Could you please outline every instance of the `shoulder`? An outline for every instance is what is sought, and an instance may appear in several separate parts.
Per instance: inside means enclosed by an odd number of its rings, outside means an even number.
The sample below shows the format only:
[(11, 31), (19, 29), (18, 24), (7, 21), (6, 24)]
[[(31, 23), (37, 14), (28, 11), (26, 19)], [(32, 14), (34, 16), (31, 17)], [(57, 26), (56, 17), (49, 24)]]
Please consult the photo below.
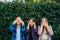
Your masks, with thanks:
[(22, 24), (21, 26), (22, 28), (25, 27), (25, 24)]
[(52, 28), (52, 26), (50, 25), (47, 27)]
[(22, 24), (22, 26), (25, 26), (25, 24)]
[(49, 27), (52, 27), (50, 24)]
[(12, 24), (9, 26), (15, 26), (17, 24)]
[(38, 29), (40, 29), (40, 26), (38, 26)]

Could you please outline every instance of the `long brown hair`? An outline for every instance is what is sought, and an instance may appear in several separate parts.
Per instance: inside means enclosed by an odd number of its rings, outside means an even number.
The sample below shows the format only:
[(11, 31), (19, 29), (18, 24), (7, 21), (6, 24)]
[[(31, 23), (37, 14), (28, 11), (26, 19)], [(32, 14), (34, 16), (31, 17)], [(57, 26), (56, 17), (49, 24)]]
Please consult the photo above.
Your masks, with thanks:
[[(46, 27), (43, 26), (43, 27), (42, 31), (43, 29), (42, 34), (44, 31), (44, 27), (46, 31), (47, 36), (48, 35), (48, 31)], [(42, 23), (42, 19), (45, 19), (47, 22), (48, 24), (48, 19), (45, 17), (41, 19), (41, 23)]]

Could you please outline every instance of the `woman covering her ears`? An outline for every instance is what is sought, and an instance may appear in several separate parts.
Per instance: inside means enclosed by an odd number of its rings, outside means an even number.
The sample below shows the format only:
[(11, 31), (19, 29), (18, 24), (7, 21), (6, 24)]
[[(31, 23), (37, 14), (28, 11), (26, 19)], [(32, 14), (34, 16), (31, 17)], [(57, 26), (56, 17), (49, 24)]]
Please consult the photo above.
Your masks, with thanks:
[(51, 40), (51, 36), (53, 35), (53, 31), (51, 26), (49, 26), (47, 18), (42, 18), (41, 23), (41, 24), (38, 28), (38, 33), (39, 37), (38, 40)]
[(27, 32), (26, 39), (27, 40), (37, 40), (37, 30), (35, 20), (34, 18), (30, 18), (28, 21), (28, 24), (26, 32)]

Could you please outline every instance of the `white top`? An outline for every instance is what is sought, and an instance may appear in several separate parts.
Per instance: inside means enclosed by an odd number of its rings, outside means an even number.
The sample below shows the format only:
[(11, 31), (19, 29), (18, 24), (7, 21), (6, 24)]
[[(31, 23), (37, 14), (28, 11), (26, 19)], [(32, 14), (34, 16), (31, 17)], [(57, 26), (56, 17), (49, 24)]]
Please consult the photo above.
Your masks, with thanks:
[(44, 31), (42, 35), (42, 40), (48, 40), (48, 35), (46, 34), (46, 30), (44, 28)]
[(17, 28), (16, 40), (20, 40), (20, 28)]

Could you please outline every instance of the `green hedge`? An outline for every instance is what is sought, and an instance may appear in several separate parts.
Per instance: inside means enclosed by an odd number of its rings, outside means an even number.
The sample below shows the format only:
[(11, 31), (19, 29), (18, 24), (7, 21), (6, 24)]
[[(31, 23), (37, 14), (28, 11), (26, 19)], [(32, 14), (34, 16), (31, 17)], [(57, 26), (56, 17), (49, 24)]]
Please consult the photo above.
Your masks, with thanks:
[(49, 21), (50, 25), (52, 25), (52, 27), (54, 31), (54, 35), (52, 36), (52, 40), (60, 40), (60, 25), (59, 27), (60, 21), (60, 4), (56, 3), (43, 3), (45, 4), (41, 3), (24, 3), (26, 4), (22, 3), (14, 3), (16, 2), (10, 3), (2, 3), (1, 1), (0, 6), (0, 40), (11, 40), (11, 34), (9, 30), (9, 27), (10, 25), (14, 20), (17, 16), (21, 16), (25, 23), (27, 24), (27, 19), (30, 17), (34, 17), (36, 20), (37, 25), (39, 25), (39, 22), (42, 17), (47, 17)]

